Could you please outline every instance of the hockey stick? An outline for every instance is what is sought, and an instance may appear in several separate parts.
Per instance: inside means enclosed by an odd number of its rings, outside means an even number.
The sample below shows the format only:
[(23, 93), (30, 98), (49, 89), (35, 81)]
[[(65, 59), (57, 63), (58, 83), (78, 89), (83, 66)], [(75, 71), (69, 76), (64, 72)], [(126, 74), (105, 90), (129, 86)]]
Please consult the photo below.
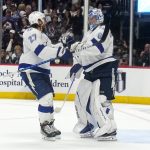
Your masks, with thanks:
[(41, 65), (51, 61), (55, 59), (53, 58), (46, 60), (36, 64), (29, 66), (25, 68), (22, 68), (15, 72), (11, 73), (8, 74), (3, 77), (8, 77), (6, 76), (10, 77), (13, 77), (15, 74), (20, 73), (23, 71), (28, 70)]
[(19, 73), (26, 70), (31, 69), (33, 68), (41, 65), (51, 61), (54, 60), (53, 58), (51, 59), (49, 59), (41, 62), (34, 65), (29, 66), (25, 68), (22, 68), (17, 71)]
[(67, 93), (66, 93), (63, 103), (61, 107), (56, 107), (54, 110), (55, 113), (57, 113), (61, 112), (62, 108), (63, 108), (66, 101), (70, 92), (72, 86), (75, 80), (75, 74), (73, 78), (73, 79)]

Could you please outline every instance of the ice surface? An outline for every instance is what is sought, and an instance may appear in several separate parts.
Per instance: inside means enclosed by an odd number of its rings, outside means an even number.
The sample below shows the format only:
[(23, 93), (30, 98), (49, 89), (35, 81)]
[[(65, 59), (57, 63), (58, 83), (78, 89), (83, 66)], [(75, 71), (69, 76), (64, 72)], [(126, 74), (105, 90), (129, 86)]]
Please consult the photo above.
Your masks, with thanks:
[[(72, 130), (76, 122), (76, 116), (74, 108), (73, 102), (66, 102), (61, 112), (55, 115), (55, 126), (62, 131), (62, 136), (61, 140), (53, 141), (43, 141), (40, 134), (40, 129), (38, 119), (38, 115), (37, 110), (38, 102), (31, 100), (32, 101), (26, 100), (6, 100), (2, 99), (0, 102), (0, 150), (61, 150), (67, 150), (65, 149), (74, 150), (150, 150), (150, 105), (140, 105), (118, 104), (114, 104), (115, 110), (115, 118), (117, 122), (118, 128), (118, 136), (117, 134), (118, 141), (114, 142), (99, 142), (93, 139), (82, 139), (75, 135)], [(63, 102), (59, 101), (55, 101), (54, 103), (56, 107), (60, 107)]]

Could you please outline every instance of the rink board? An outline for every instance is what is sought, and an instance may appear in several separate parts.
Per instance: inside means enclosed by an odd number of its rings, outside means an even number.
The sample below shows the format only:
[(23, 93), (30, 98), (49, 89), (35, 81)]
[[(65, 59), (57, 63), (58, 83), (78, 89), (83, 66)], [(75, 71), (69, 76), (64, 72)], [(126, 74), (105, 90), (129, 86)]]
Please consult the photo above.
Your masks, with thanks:
[[(122, 89), (118, 88), (116, 94), (115, 92), (116, 98), (113, 102), (122, 103), (145, 104), (150, 104), (150, 69), (148, 68), (119, 68), (120, 71), (124, 73), (123, 79), (121, 83), (121, 84)], [(0, 65), (0, 98), (21, 99), (35, 99), (35, 98), (25, 85), (18, 74), (15, 74), (12, 78), (6, 75), (10, 74), (9, 73), (17, 71), (17, 66), (11, 65)], [(54, 87), (55, 95), (54, 99), (57, 100), (63, 100), (70, 86), (71, 82), (69, 79), (65, 79), (66, 76), (70, 68), (70, 66), (52, 66), (51, 69), (52, 74), (50, 75), (53, 86)], [(74, 100), (75, 96), (75, 93), (79, 82), (82, 78), (82, 75), (81, 78), (76, 80), (75, 81), (72, 87), (69, 95), (67, 99), (68, 100)], [(121, 92), (121, 90), (123, 89), (125, 90)]]
[[(112, 101), (115, 103), (119, 103), (134, 104), (146, 104), (150, 105), (150, 98), (148, 97), (139, 97), (123, 96), (116, 96), (114, 100)], [(22, 93), (14, 92), (0, 92), (0, 98), (3, 99), (14, 99), (19, 100), (23, 99), (30, 100), (35, 99), (35, 97), (32, 93), (26, 92), (20, 92)], [(60, 100), (60, 101), (64, 100), (64, 99), (66, 95), (67, 94), (57, 93), (56, 94), (54, 98), (54, 100), (58, 100), (56, 101)], [(75, 97), (75, 94), (69, 94), (67, 97), (67, 101), (74, 101)]]

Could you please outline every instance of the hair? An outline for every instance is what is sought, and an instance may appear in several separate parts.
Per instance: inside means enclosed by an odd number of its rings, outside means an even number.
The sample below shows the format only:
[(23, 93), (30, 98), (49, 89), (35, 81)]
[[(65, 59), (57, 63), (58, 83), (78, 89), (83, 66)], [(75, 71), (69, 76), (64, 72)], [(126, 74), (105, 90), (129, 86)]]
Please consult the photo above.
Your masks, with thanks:
[(39, 28), (39, 25), (35, 23), (36, 24), (32, 24), (31, 27), (36, 28), (36, 29)]

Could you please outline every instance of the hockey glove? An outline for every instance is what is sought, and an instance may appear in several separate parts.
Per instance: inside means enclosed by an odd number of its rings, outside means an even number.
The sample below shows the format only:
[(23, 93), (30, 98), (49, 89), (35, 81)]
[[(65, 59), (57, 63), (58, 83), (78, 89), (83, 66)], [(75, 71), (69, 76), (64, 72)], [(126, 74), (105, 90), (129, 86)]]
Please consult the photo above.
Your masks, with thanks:
[(75, 53), (73, 52), (79, 51), (83, 48), (84, 44), (83, 42), (77, 42), (73, 44), (72, 44), (70, 48), (70, 52)]
[(80, 64), (76, 64), (73, 66), (72, 67), (69, 72), (67, 76), (66, 75), (66, 79), (70, 78), (72, 81), (74, 78), (74, 77), (78, 79), (78, 77), (79, 79), (83, 70), (81, 65)]
[(71, 53), (75, 52), (75, 51), (77, 47), (80, 43), (81, 42), (75, 42), (75, 43), (71, 45), (70, 50), (70, 52), (73, 52)]
[(70, 51), (69, 51), (67, 47), (66, 48), (62, 47), (59, 47), (57, 52), (57, 56), (55, 57), (60, 58), (63, 60), (68, 60), (71, 56), (72, 58), (72, 55)]
[(65, 37), (62, 37), (61, 39), (61, 43), (62, 43), (64, 47), (68, 47), (70, 50), (71, 45), (75, 42), (73, 37), (69, 36)]

